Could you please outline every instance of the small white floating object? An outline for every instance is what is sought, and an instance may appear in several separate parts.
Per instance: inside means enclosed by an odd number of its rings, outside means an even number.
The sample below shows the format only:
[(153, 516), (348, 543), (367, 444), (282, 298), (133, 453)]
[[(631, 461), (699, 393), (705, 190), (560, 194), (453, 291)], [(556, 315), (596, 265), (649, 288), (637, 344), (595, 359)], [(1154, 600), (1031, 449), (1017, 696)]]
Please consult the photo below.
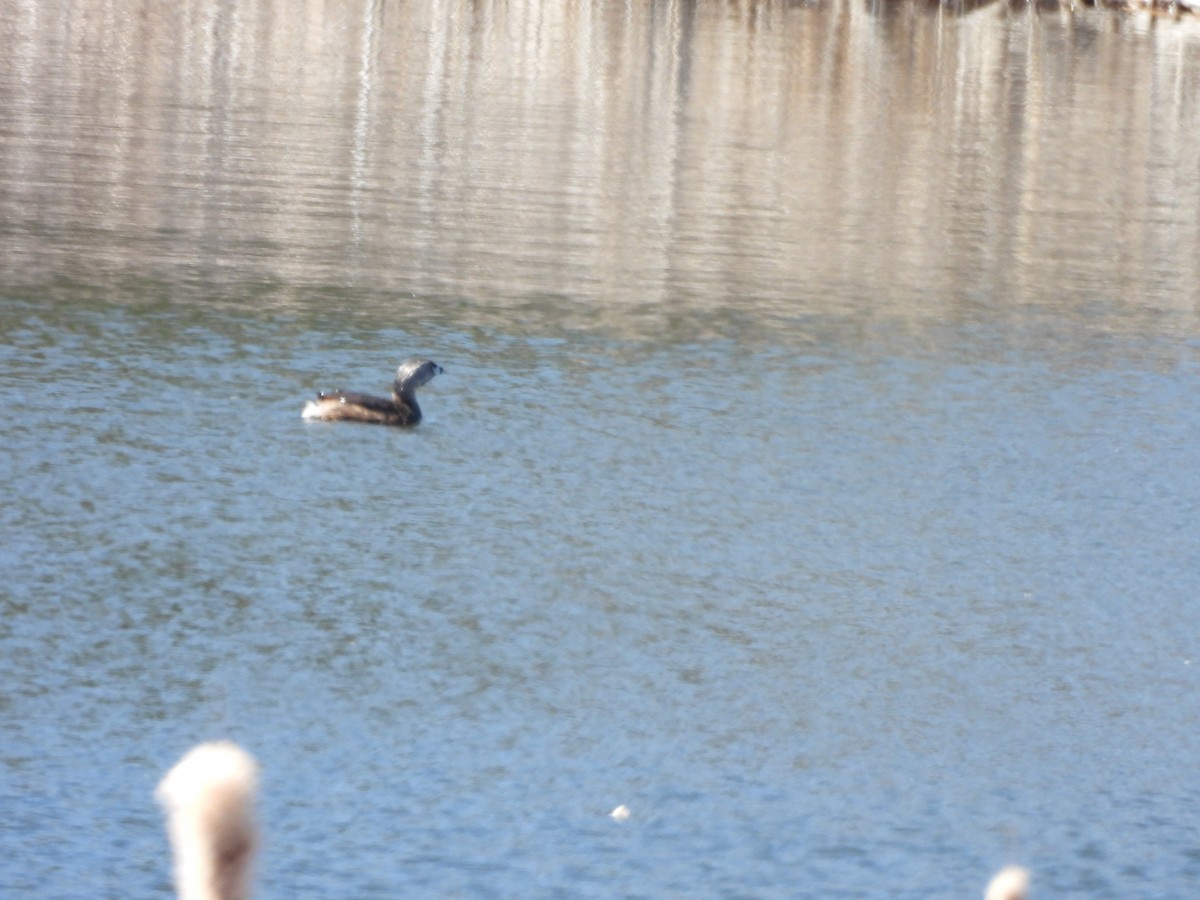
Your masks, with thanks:
[(627, 805), (621, 804), (611, 811), (610, 816), (615, 822), (623, 822), (629, 819), (631, 815), (631, 810)]
[(1009, 865), (1000, 870), (993, 878), (989, 884), (985, 896), (985, 900), (1027, 900), (1029, 895), (1030, 875), (1029, 871), (1021, 866)]

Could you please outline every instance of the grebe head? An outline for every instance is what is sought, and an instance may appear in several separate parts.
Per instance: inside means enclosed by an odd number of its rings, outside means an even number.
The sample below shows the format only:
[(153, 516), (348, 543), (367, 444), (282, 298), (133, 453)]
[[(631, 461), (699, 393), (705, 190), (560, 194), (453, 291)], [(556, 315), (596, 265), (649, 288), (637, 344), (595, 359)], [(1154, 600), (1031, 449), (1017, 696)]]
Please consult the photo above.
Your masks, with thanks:
[(413, 390), (427, 383), (437, 375), (444, 372), (443, 368), (431, 360), (419, 358), (409, 358), (402, 362), (398, 368), (395, 379), (394, 388), (397, 393), (402, 393)]

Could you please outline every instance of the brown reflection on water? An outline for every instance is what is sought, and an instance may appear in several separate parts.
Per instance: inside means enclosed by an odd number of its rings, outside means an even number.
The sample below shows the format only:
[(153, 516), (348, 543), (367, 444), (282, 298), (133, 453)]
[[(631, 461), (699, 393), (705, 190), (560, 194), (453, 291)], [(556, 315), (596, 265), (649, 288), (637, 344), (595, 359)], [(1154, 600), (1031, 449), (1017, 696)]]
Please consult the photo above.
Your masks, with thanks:
[(368, 2), (352, 4), (75, 2), (52, 10), (42, 3), (0, 0), (0, 289), (52, 293), (142, 291), (180, 297), (234, 295), (285, 304), (322, 291), (451, 299), (475, 321), (504, 320), (517, 310), (618, 327), (623, 317), (716, 309), (942, 319), (968, 309), (1088, 304), (1121, 318), (1170, 310), (1191, 317), (1200, 286), (1200, 38), (1194, 25), (1098, 11), (1033, 13), (1000, 2), (966, 13), (906, 3), (723, 3)]

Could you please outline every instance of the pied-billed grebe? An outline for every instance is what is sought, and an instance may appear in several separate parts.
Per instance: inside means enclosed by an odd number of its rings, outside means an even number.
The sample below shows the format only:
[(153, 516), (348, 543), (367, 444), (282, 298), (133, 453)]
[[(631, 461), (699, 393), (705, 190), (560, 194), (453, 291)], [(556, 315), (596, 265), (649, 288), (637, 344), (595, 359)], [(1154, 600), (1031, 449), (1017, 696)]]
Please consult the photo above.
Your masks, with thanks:
[(316, 400), (308, 401), (301, 415), (306, 419), (331, 420), (348, 420), (397, 426), (412, 426), (421, 422), (422, 414), (415, 396), (415, 390), (445, 370), (430, 359), (411, 358), (404, 361), (397, 370), (391, 398), (384, 398), (348, 391), (319, 392)]

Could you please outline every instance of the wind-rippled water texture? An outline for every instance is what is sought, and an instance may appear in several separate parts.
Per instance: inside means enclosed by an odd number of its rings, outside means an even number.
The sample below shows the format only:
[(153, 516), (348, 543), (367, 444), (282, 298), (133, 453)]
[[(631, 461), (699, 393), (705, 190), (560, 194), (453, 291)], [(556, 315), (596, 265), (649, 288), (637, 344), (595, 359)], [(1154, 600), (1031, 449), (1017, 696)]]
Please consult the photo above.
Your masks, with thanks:
[[(650, 4), (646, 7), (371, 2), (318, 12), (289, 4), (46, 7), (0, 0), (0, 376), (6, 398), (0, 462), (0, 897), (147, 897), (169, 893), (169, 851), (152, 794), (159, 776), (194, 742), (230, 736), (263, 764), (259, 897), (973, 897), (1006, 861), (1030, 867), (1037, 897), (1190, 897), (1200, 876), (1197, 800), (1200, 397), (1198, 47), (1188, 23), (986, 6), (962, 17), (905, 4)], [(385, 392), (397, 362), (427, 354), (447, 370), (421, 392), (424, 423), (406, 430), (300, 420), (302, 403), (321, 387)]]

